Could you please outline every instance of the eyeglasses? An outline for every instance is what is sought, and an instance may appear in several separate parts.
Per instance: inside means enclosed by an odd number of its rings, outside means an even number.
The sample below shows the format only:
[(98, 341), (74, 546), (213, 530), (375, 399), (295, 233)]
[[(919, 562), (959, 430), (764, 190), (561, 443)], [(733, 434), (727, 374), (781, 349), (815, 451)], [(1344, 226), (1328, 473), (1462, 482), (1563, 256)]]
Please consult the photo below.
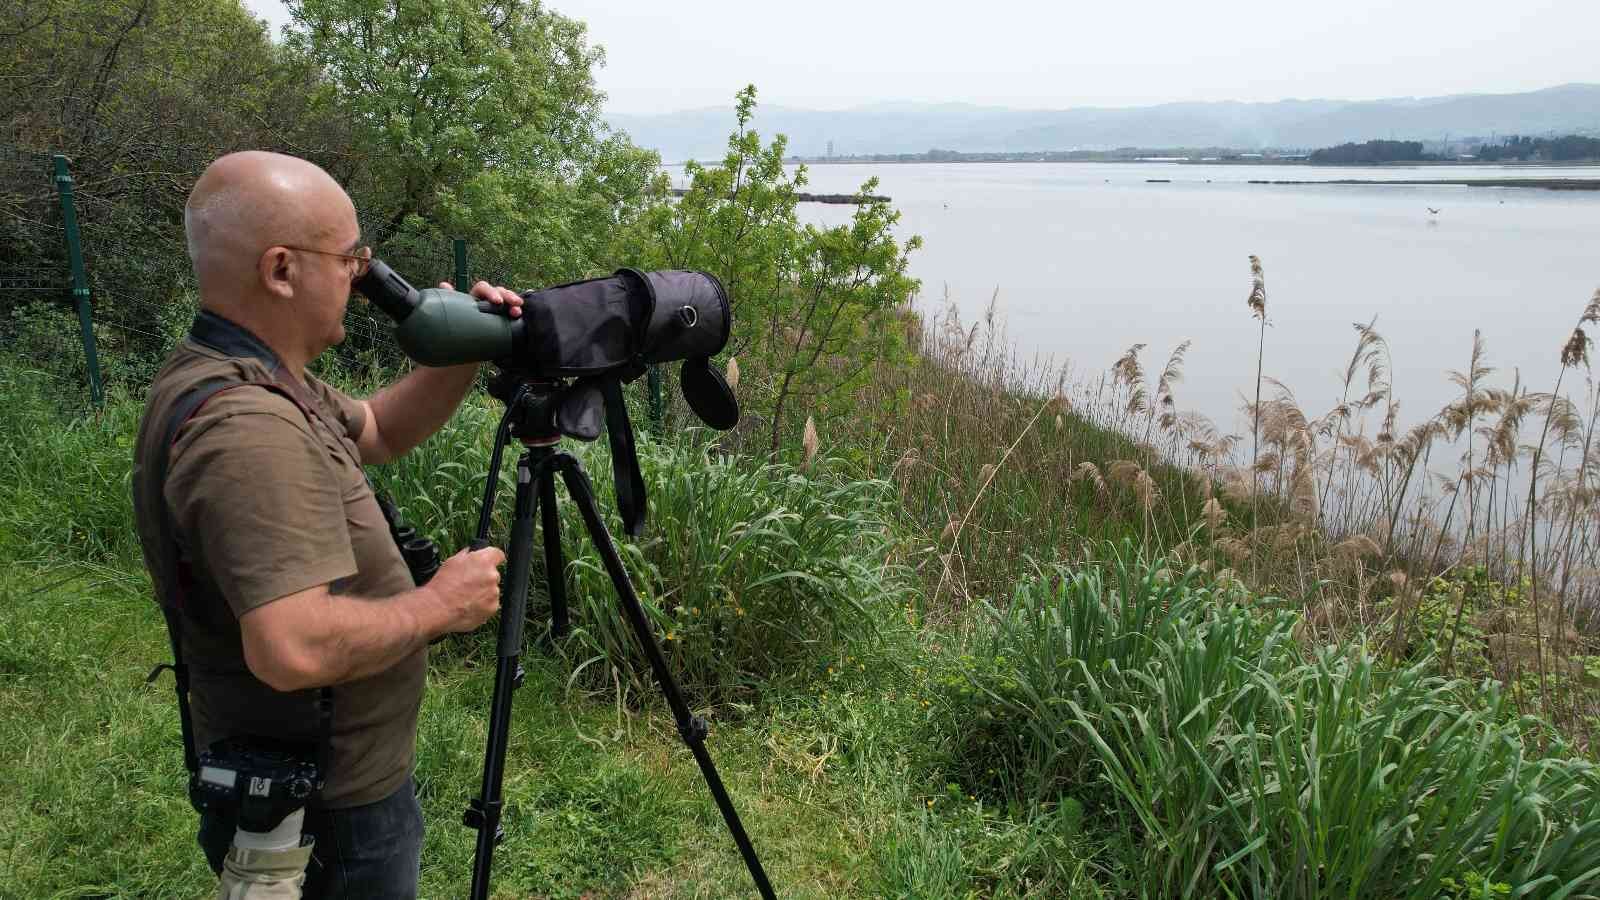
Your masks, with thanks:
[(355, 273), (350, 277), (352, 281), (359, 279), (365, 275), (370, 267), (373, 254), (370, 246), (358, 246), (350, 253), (322, 250), (291, 245), (278, 245), (289, 249), (323, 255), (339, 257), (352, 260), (356, 263)]

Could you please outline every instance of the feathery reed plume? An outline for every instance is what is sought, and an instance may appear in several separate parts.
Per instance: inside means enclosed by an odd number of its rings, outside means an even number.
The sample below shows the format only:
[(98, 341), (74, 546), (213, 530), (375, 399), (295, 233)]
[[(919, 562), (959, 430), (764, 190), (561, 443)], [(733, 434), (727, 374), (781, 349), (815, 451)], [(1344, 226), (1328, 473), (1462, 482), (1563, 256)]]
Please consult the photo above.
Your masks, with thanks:
[(740, 371), (736, 357), (730, 357), (726, 367), (725, 378), (730, 388), (735, 389), (739, 386)]
[(1160, 497), (1160, 490), (1147, 471), (1140, 469), (1134, 477), (1131, 486), (1143, 509), (1147, 513), (1152, 511), (1155, 503)]
[(1107, 491), (1106, 483), (1098, 467), (1092, 462), (1085, 461), (1078, 464), (1072, 475), (1070, 480), (1074, 482), (1082, 480), (1086, 480), (1093, 484), (1097, 494), (1104, 495)]
[(1173, 350), (1166, 363), (1159, 378), (1157, 392), (1158, 398), (1162, 398), (1163, 405), (1172, 406), (1171, 394), (1173, 385), (1182, 380), (1182, 367), (1187, 350), (1192, 346), (1192, 339), (1185, 339)]
[(1247, 302), (1254, 316), (1264, 321), (1266, 316), (1266, 291), (1264, 283), (1264, 272), (1263, 267), (1258, 256), (1251, 254), (1249, 258), (1252, 278), (1252, 286)]
[(1192, 344), (1192, 340), (1185, 339), (1171, 353), (1159, 377), (1156, 390), (1155, 402), (1151, 405), (1143, 442), (1148, 443), (1159, 412), (1162, 428), (1169, 431), (1177, 420), (1173, 386), (1182, 379), (1182, 367), (1185, 354)]
[(1370, 537), (1365, 535), (1355, 535), (1335, 545), (1333, 549), (1334, 556), (1354, 560), (1380, 556), (1382, 551), (1378, 544)]
[(1235, 467), (1230, 467), (1222, 473), (1221, 484), (1224, 495), (1236, 502), (1248, 504), (1253, 502), (1254, 494), (1254, 486), (1243, 470)]
[(1109, 481), (1127, 487), (1132, 487), (1138, 476), (1143, 473), (1143, 469), (1135, 460), (1119, 459), (1110, 462), (1106, 472)]
[(808, 416), (805, 422), (802, 440), (802, 445), (805, 453), (803, 466), (808, 468), (820, 448), (820, 443), (813, 417)]
[(1113, 396), (1119, 386), (1126, 386), (1128, 393), (1113, 427), (1121, 431), (1127, 420), (1144, 412), (1147, 408), (1147, 389), (1145, 385), (1143, 369), (1137, 355), (1146, 347), (1145, 343), (1135, 343), (1111, 366)]
[(1202, 508), (1202, 515), (1207, 525), (1209, 532), (1215, 534), (1226, 518), (1226, 511), (1216, 497), (1208, 498)]
[(1574, 329), (1573, 333), (1563, 347), (1561, 354), (1561, 362), (1563, 367), (1574, 367), (1581, 364), (1587, 367), (1589, 363), (1589, 356), (1588, 352), (1592, 341), (1587, 335), (1583, 328), (1579, 327)]
[[(1561, 365), (1555, 387), (1551, 393), (1541, 437), (1532, 455), (1525, 531), (1526, 565), (1522, 570), (1531, 573), (1529, 599), (1535, 619), (1535, 650), (1541, 695), (1548, 698), (1542, 632), (1541, 611), (1538, 602), (1539, 575), (1536, 519), (1537, 509), (1537, 490), (1541, 462), (1556, 410), (1562, 382), (1567, 370), (1581, 363), (1587, 368), (1588, 364), (1587, 351), (1589, 339), (1583, 329), (1583, 325), (1600, 323), (1600, 289), (1598, 289), (1586, 305), (1574, 329), (1574, 334), (1562, 348)], [(1561, 626), (1559, 610), (1557, 626)]]
[[(1258, 345), (1258, 366), (1253, 423), (1252, 471), (1259, 453), (1260, 431), (1261, 389), (1264, 359), (1264, 333), (1267, 321), (1266, 291), (1264, 281), (1264, 269), (1258, 256), (1251, 254), (1249, 258), (1252, 280), (1252, 286), (1247, 302), (1253, 316), (1259, 320), (1260, 330)], [(1259, 474), (1255, 474), (1252, 489), (1252, 504), (1251, 511), (1253, 528), (1257, 516), (1253, 496), (1259, 493)]]
[(1494, 395), (1480, 387), (1483, 380), (1495, 370), (1483, 364), (1485, 347), (1480, 330), (1474, 329), (1473, 346), (1468, 370), (1464, 373), (1452, 370), (1448, 374), (1450, 381), (1463, 391), (1461, 396), (1443, 409), (1439, 415), (1453, 441), (1465, 433), (1467, 437), (1464, 477), (1469, 489), (1467, 493), (1468, 508), (1467, 541), (1471, 541), (1477, 521), (1475, 478), (1475, 423), (1478, 416), (1494, 412)]
[(1230, 536), (1224, 536), (1215, 541), (1216, 549), (1237, 566), (1242, 564), (1252, 556), (1250, 545), (1240, 538)]
[[(1339, 453), (1341, 446), (1349, 451), (1346, 455), (1347, 472), (1359, 468), (1357, 448), (1348, 442), (1347, 425), (1352, 417), (1369, 409), (1387, 396), (1388, 387), (1384, 382), (1383, 358), (1386, 347), (1383, 337), (1375, 330), (1376, 318), (1365, 324), (1351, 323), (1358, 335), (1358, 342), (1343, 373), (1341, 399), (1320, 423), (1320, 433), (1334, 439), (1328, 455), (1328, 477), (1317, 506), (1326, 515), (1339, 464)], [(1367, 393), (1353, 402), (1350, 397), (1351, 387), (1364, 366), (1367, 374)], [(1349, 509), (1339, 512), (1339, 520), (1349, 519)]]
[(1137, 356), (1148, 345), (1144, 343), (1135, 343), (1112, 365), (1112, 370), (1115, 380), (1130, 386), (1142, 382), (1144, 378), (1144, 372)]

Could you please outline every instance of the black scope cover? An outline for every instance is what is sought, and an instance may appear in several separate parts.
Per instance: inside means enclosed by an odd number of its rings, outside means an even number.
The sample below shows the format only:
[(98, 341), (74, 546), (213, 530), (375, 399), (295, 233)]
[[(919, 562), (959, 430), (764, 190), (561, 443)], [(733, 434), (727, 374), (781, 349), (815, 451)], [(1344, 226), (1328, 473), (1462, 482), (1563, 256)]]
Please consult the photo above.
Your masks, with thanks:
[(523, 293), (523, 326), (526, 331), (517, 365), (542, 376), (561, 377), (595, 374), (635, 363), (654, 363), (713, 356), (726, 345), (732, 323), (727, 295), (715, 277), (699, 271), (670, 270), (647, 272), (624, 269), (609, 277), (585, 280)]
[(738, 423), (738, 400), (720, 373), (709, 366), (709, 359), (725, 347), (731, 331), (732, 315), (728, 298), (720, 282), (707, 272), (680, 270), (641, 271), (624, 268), (611, 277), (582, 281), (524, 293), (523, 322), (524, 334), (518, 366), (543, 375), (556, 377), (593, 375), (632, 368), (623, 380), (634, 378), (645, 364), (684, 360), (679, 384), (693, 412), (710, 427), (725, 431)]

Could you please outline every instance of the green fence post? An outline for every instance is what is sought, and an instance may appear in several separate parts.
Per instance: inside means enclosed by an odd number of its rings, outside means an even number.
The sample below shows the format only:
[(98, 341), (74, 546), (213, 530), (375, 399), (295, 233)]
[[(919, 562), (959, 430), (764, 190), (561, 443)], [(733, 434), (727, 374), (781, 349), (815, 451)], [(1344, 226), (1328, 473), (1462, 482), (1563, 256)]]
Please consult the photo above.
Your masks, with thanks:
[(72, 281), (71, 293), (75, 301), (90, 383), (92, 400), (98, 407), (103, 401), (102, 386), (91, 319), (89, 297), (73, 195), (73, 180), (69, 172), (65, 155), (53, 154), (54, 177), (61, 199), (64, 228)]
[(472, 285), (468, 284), (466, 240), (458, 238), (454, 240), (454, 287), (459, 291), (466, 292), (470, 291)]

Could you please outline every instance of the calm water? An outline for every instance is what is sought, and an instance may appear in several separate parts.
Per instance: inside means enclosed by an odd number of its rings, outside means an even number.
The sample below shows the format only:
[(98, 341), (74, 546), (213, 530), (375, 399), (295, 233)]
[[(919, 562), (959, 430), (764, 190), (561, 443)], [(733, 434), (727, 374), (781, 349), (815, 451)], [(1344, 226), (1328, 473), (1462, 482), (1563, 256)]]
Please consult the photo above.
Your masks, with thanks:
[[(1474, 328), (1483, 329), (1495, 383), (1509, 383), (1514, 367), (1540, 391), (1553, 386), (1559, 348), (1600, 279), (1600, 193), (1463, 187), (1249, 185), (1248, 179), (1539, 177), (1600, 178), (1600, 169), (1319, 168), (1145, 164), (921, 164), (813, 166), (808, 190), (848, 193), (873, 174), (903, 214), (903, 234), (921, 234), (926, 245), (912, 257), (911, 273), (922, 280), (922, 305), (935, 308), (947, 292), (970, 323), (996, 294), (1009, 337), (1020, 352), (1071, 364), (1080, 377), (1095, 377), (1135, 342), (1146, 343), (1145, 370), (1157, 372), (1171, 349), (1186, 338), (1194, 341), (1177, 398), (1181, 408), (1203, 411), (1225, 428), (1238, 428), (1240, 391), (1253, 391), (1257, 332), (1245, 302), (1250, 285), (1247, 255), (1259, 254), (1267, 272), (1269, 323), (1265, 372), (1291, 386), (1309, 415), (1320, 415), (1338, 399), (1338, 377), (1354, 347), (1353, 322), (1376, 318), (1395, 355), (1394, 384), (1408, 423), (1435, 412), (1454, 394), (1445, 372), (1467, 367)], [(802, 215), (821, 224), (847, 221), (851, 207), (802, 204)]]

